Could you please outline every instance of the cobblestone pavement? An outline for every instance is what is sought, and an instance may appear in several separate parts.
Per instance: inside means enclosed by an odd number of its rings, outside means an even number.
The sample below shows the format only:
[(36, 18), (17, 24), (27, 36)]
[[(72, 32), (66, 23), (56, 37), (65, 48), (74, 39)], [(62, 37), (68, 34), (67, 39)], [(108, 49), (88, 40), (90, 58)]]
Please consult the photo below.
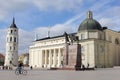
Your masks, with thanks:
[(93, 71), (69, 71), (65, 70), (67, 71), (63, 70), (28, 70), (28, 74), (26, 76), (22, 75), (15, 75), (14, 70), (0, 70), (0, 80), (120, 80), (120, 68), (108, 68), (106, 69), (97, 69)]

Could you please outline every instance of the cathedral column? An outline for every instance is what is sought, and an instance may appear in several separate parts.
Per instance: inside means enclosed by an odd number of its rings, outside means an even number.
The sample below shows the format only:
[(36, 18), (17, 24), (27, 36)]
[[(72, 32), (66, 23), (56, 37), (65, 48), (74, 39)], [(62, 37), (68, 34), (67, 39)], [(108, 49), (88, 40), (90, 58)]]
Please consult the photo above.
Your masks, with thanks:
[(59, 48), (58, 50), (58, 67), (60, 67), (61, 63), (61, 53)]
[(45, 62), (44, 67), (48, 66), (47, 65), (47, 50), (45, 50)]
[(51, 67), (51, 61), (52, 59), (51, 50), (49, 50), (49, 67)]
[(52, 48), (51, 53), (51, 64), (53, 68), (54, 55), (54, 50)]
[(54, 49), (54, 52), (53, 55), (54, 53), (53, 58), (53, 67), (56, 67), (56, 49)]
[(41, 61), (42, 59), (41, 63), (42, 61), (41, 66), (43, 69), (45, 62), (45, 50), (42, 50), (42, 58)]

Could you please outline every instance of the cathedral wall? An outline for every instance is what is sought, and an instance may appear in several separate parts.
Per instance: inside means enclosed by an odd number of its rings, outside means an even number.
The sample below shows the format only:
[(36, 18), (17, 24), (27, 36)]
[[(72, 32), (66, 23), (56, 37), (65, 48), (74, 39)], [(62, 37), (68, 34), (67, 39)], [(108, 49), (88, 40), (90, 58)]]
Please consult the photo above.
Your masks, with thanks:
[(120, 64), (120, 36), (119, 38), (120, 34), (120, 33), (112, 30), (106, 29), (108, 30), (103, 31), (105, 32), (106, 40), (107, 41), (109, 41), (110, 45), (108, 45), (112, 47), (110, 48), (112, 53), (111, 53), (113, 56), (113, 62), (114, 66), (119, 66)]
[(88, 67), (88, 64), (90, 68), (93, 68), (95, 65), (95, 61), (94, 54), (95, 56), (94, 51), (94, 41), (88, 41), (84, 42), (80, 42), (81, 46), (82, 62), (82, 64), (86, 66), (84, 67)]

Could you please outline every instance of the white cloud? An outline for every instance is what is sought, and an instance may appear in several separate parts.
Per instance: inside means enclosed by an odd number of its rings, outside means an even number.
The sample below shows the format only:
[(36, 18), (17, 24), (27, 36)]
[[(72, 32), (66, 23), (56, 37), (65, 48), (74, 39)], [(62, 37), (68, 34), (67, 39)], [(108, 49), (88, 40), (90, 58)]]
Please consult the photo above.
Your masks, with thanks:
[(22, 12), (22, 11), (30, 9), (30, 7), (37, 6), (35, 7), (39, 8), (40, 11), (47, 11), (50, 10), (48, 11), (53, 10), (57, 11), (55, 10), (59, 11), (66, 10), (71, 10), (71, 9), (73, 10), (79, 7), (80, 7), (81, 3), (82, 5), (82, 0), (0, 0), (0, 20), (4, 20), (7, 16), (11, 14), (13, 15), (17, 13), (18, 12)]
[(12, 14), (13, 14), (22, 10), (25, 10), (26, 6), (27, 8), (30, 3), (29, 0), (0, 0), (0, 20), (1, 20), (5, 19), (7, 15)]
[(120, 24), (118, 23), (119, 19), (117, 20), (116, 20), (112, 18), (101, 18), (99, 22), (100, 22), (102, 26), (106, 26), (110, 29), (118, 31), (120, 30), (119, 26), (120, 28)]
[(120, 20), (119, 17), (120, 19), (120, 14), (119, 16), (120, 12), (120, 6), (114, 6), (116, 7), (112, 7), (104, 12), (100, 13), (102, 14), (98, 14), (99, 16), (99, 22), (100, 22), (102, 26), (106, 26), (110, 29), (117, 31), (120, 31), (120, 22), (119, 24)]
[(36, 6), (41, 10), (43, 11), (50, 10), (55, 10), (60, 11), (65, 10), (69, 10), (78, 8), (78, 5), (80, 7), (82, 3), (83, 0), (48, 0), (50, 1), (46, 0), (33, 0), (33, 2), (35, 5)]
[(69, 25), (59, 24), (57, 24), (52, 27), (51, 28), (51, 35), (54, 36), (61, 35), (65, 32), (70, 33), (75, 32), (73, 30), (73, 26)]
[(70, 25), (58, 24), (56, 24), (56, 25), (48, 27), (39, 27), (34, 30), (33, 31), (34, 35), (37, 34), (39, 39), (40, 38), (48, 37), (48, 31), (50, 31), (50, 36), (54, 36), (61, 35), (65, 32), (71, 33), (69, 32), (74, 32), (74, 27)]

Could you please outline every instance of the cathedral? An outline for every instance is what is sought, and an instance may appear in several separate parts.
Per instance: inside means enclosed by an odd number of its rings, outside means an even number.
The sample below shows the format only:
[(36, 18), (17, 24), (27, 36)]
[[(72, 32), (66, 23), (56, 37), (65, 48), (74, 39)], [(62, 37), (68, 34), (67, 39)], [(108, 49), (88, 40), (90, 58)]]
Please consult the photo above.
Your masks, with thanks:
[(80, 24), (77, 32), (75, 33), (66, 33), (66, 32), (62, 35), (51, 37), (50, 36), (40, 39), (35, 40), (33, 43), (29, 48), (29, 66), (31, 66), (34, 68), (47, 68), (45, 69), (54, 68), (63, 68), (64, 66), (71, 67), (72, 65), (73, 69), (76, 65), (79, 66), (84, 65), (85, 67), (94, 68), (105, 68), (109, 67), (120, 66), (120, 33), (116, 31), (111, 30), (106, 27), (102, 27), (100, 23), (96, 20), (93, 17), (93, 15), (91, 11), (88, 11), (85, 20), (83, 20)]

